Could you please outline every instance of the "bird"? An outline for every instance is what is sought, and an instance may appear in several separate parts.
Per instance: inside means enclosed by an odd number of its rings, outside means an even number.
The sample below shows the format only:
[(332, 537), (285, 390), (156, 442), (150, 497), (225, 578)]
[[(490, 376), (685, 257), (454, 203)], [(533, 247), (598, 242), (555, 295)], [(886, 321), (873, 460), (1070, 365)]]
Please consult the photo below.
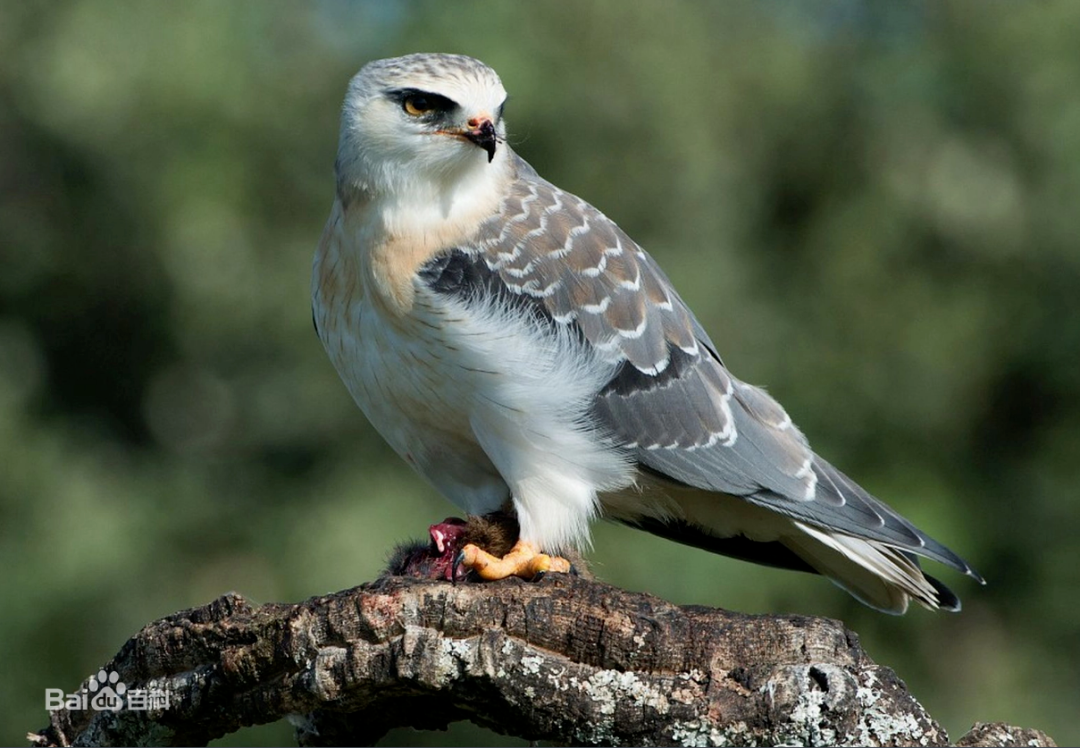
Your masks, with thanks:
[(589, 544), (591, 522), (601, 517), (715, 553), (776, 567), (821, 574), (871, 608), (902, 615), (911, 599), (930, 609), (959, 611), (961, 601), (948, 587), (922, 570), (919, 558), (931, 559), (983, 583), (971, 566), (819, 456), (782, 406), (767, 391), (739, 380), (727, 368), (711, 339), (655, 260), (598, 208), (545, 180), (508, 144), (504, 117), (507, 93), (497, 72), (479, 60), (460, 54), (420, 53), (369, 62), (350, 80), (342, 108), (334, 201), (312, 265), (312, 312), (317, 335), (352, 397), (382, 438), (434, 488), (471, 517), (509, 511), (518, 522), (518, 539), (500, 556), (467, 542), (454, 560), (485, 581), (571, 571), (564, 554)]

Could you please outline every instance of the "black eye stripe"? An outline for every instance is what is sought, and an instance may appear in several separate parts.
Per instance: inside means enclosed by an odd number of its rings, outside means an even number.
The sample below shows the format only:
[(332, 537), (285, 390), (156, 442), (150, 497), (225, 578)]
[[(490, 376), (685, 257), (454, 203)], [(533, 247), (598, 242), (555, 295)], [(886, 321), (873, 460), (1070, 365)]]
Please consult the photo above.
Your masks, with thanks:
[(423, 99), (427, 114), (446, 113), (458, 107), (457, 103), (447, 97), (434, 93), (412, 88), (388, 90), (386, 94), (396, 101), (404, 108), (406, 101), (410, 99)]

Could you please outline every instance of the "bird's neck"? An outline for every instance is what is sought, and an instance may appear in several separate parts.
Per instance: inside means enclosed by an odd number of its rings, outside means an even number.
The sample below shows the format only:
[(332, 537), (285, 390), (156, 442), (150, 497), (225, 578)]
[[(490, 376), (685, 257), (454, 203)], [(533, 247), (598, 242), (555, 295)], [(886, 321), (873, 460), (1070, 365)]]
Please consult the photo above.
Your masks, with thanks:
[(426, 171), (414, 168), (388, 167), (371, 172), (366, 179), (357, 182), (339, 183), (339, 196), (345, 204), (355, 201), (363, 203), (370, 219), (378, 223), (382, 233), (388, 237), (413, 239), (427, 244), (433, 241), (450, 242), (441, 246), (450, 246), (471, 234), (479, 223), (497, 211), (506, 192), (506, 186), (512, 176), (513, 162), (509, 149), (503, 148), (490, 163), (484, 158), (478, 158), (442, 171)]

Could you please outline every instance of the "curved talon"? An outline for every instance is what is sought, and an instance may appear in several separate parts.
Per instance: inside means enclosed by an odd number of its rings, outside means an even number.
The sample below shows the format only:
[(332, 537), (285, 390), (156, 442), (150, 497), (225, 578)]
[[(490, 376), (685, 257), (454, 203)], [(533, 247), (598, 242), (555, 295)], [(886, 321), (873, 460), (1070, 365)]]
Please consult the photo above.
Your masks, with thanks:
[(465, 556), (464, 548), (454, 556), (450, 571), (450, 579), (452, 585), (456, 585), (458, 577), (458, 571), (464, 562)]

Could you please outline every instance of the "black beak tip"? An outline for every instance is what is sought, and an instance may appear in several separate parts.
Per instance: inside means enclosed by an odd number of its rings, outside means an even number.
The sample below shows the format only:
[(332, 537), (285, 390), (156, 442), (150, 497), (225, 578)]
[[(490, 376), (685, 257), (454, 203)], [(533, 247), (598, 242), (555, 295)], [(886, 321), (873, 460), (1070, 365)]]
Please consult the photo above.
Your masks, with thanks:
[(495, 128), (493, 124), (490, 120), (485, 120), (478, 129), (467, 134), (467, 138), (487, 152), (489, 164), (493, 161), (497, 147), (497, 138)]

